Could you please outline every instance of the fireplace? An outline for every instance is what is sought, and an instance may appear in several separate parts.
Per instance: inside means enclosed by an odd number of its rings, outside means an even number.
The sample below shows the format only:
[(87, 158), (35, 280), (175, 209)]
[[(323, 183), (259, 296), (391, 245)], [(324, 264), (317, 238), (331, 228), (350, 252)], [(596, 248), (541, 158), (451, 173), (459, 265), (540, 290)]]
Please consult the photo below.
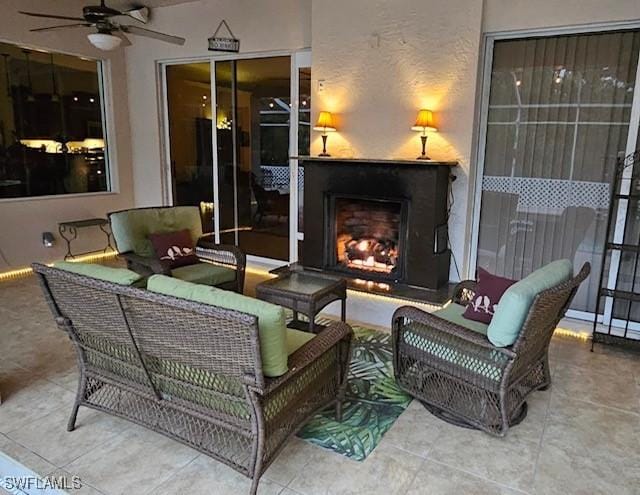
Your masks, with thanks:
[(329, 241), (325, 255), (325, 266), (329, 269), (349, 273), (357, 277), (380, 280), (401, 280), (404, 272), (404, 246), (406, 239), (406, 225), (407, 203), (405, 199), (386, 199), (334, 194), (328, 193), (327, 197), (328, 207), (327, 223), (325, 227)]
[(332, 273), (347, 278), (351, 287), (367, 290), (383, 287), (397, 294), (403, 294), (420, 299), (435, 301), (447, 296), (450, 264), (447, 229), (448, 217), (447, 201), (451, 171), (456, 162), (351, 159), (300, 157), (304, 171), (304, 241), (302, 245), (302, 268)]

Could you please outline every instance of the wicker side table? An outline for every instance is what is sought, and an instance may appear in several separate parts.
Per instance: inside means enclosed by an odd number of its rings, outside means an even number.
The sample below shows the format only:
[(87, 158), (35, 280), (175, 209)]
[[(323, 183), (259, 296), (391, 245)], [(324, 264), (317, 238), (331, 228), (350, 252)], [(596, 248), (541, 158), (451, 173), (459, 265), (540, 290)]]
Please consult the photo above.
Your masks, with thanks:
[[(346, 312), (346, 291), (347, 287), (346, 280), (340, 279), (326, 278), (318, 275), (296, 272), (290, 272), (276, 278), (259, 283), (256, 287), (256, 294), (258, 299), (273, 303), (293, 310), (293, 321), (289, 323), (290, 327), (315, 333), (325, 327), (315, 323), (315, 317), (322, 309), (332, 302), (341, 300), (341, 320), (345, 322)], [(298, 312), (305, 315), (310, 319), (308, 324), (298, 319)]]

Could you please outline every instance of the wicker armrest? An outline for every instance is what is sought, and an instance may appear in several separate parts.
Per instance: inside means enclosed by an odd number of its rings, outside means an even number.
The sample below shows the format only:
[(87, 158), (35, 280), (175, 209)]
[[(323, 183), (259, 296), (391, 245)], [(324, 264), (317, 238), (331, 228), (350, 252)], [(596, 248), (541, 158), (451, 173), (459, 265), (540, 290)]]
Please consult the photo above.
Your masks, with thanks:
[(457, 304), (466, 305), (472, 300), (475, 293), (475, 289), (477, 285), (477, 282), (473, 280), (463, 280), (456, 285), (453, 292), (452, 301)]
[(158, 274), (171, 275), (171, 268), (165, 263), (157, 259), (150, 257), (146, 257), (138, 255), (132, 252), (126, 252), (118, 254), (126, 259), (128, 267), (135, 271), (146, 275), (153, 274)]
[(246, 256), (244, 252), (236, 246), (219, 244), (214, 245), (204, 238), (201, 238), (195, 248), (196, 255), (200, 258), (210, 261), (236, 267), (244, 270), (246, 263)]
[(421, 324), (410, 330), (426, 337), (438, 341), (449, 340), (452, 342), (461, 342), (479, 349), (485, 349), (493, 353), (500, 353), (512, 359), (516, 357), (515, 353), (509, 349), (495, 346), (484, 336), (476, 332), (427, 312), (411, 306), (404, 306), (397, 309), (393, 316), (393, 330), (403, 332), (407, 325), (401, 325), (401, 321), (408, 322), (415, 322)]
[(285, 374), (277, 378), (267, 380), (266, 389), (266, 393), (271, 393), (292, 380), (306, 368), (311, 365), (321, 356), (326, 352), (335, 346), (342, 344), (343, 348), (341, 357), (342, 365), (347, 366), (348, 362), (348, 352), (350, 347), (353, 331), (349, 325), (343, 322), (333, 322), (312, 339), (292, 354), (289, 358), (289, 371)]
[(243, 293), (245, 277), (246, 263), (246, 255), (242, 250), (235, 246), (231, 245), (215, 244), (212, 240), (210, 235), (204, 236), (199, 239), (195, 249), (196, 254), (200, 259), (234, 268), (236, 270), (235, 285), (234, 290), (241, 294)]

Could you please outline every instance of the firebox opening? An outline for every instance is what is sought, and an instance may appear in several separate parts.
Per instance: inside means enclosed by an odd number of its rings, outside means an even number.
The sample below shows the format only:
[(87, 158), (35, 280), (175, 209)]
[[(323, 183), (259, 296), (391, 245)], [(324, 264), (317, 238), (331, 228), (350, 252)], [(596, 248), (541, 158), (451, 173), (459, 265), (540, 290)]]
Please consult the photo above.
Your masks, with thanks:
[(334, 251), (336, 268), (353, 271), (385, 278), (398, 278), (400, 271), (400, 251), (403, 209), (403, 202), (397, 201), (343, 197), (333, 197), (333, 207), (335, 223)]

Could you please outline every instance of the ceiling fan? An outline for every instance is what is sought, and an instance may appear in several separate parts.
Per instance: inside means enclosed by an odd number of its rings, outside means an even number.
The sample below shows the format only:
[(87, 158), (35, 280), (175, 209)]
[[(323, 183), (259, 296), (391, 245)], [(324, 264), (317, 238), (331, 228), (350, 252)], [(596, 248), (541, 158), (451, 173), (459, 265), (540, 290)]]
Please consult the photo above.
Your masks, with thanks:
[(179, 45), (184, 45), (185, 39), (133, 25), (120, 24), (130, 18), (146, 25), (149, 17), (149, 9), (145, 7), (135, 8), (121, 12), (105, 5), (105, 0), (101, 0), (100, 5), (90, 5), (83, 8), (82, 17), (64, 16), (21, 11), (20, 13), (29, 16), (64, 20), (77, 21), (76, 23), (59, 25), (33, 29), (29, 31), (36, 32), (83, 27), (96, 27), (97, 33), (88, 34), (88, 39), (93, 45), (102, 50), (112, 50), (116, 48), (124, 41), (127, 46), (131, 44), (126, 35), (130, 34), (148, 37), (162, 41)]

